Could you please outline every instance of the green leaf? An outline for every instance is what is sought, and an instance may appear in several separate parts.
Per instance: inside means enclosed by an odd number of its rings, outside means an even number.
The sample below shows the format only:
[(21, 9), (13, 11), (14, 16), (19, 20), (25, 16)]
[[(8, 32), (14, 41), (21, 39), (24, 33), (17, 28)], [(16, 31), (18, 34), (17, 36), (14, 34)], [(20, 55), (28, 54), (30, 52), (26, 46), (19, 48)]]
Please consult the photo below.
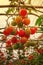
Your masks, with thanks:
[(19, 43), (19, 49), (23, 49), (24, 48), (22, 43)]
[(8, 13), (12, 11), (9, 9), (8, 9), (6, 13), (8, 14)]
[(19, 44), (14, 44), (14, 49), (18, 49), (19, 48)]
[(43, 27), (39, 28), (42, 30), (40, 31), (43, 31)]
[(39, 65), (43, 65), (43, 54), (40, 54), (38, 58), (39, 64)]
[(39, 17), (36, 21), (35, 25), (41, 26), (40, 25), (42, 24), (43, 20), (43, 15), (39, 16)]
[(8, 14), (12, 12), (14, 12), (14, 8), (9, 8), (6, 13)]

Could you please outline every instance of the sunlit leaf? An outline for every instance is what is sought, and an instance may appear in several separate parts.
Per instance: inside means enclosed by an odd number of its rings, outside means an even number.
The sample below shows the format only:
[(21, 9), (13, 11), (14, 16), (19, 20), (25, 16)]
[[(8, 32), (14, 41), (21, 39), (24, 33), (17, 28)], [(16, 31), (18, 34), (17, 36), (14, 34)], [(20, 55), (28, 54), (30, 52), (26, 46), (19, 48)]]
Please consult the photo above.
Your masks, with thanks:
[(43, 20), (43, 15), (39, 16), (39, 17), (36, 21), (35, 25), (41, 26), (40, 25), (42, 24)]
[(9, 8), (11, 9), (8, 9), (6, 13), (9, 14), (9, 13), (14, 12), (14, 8)]

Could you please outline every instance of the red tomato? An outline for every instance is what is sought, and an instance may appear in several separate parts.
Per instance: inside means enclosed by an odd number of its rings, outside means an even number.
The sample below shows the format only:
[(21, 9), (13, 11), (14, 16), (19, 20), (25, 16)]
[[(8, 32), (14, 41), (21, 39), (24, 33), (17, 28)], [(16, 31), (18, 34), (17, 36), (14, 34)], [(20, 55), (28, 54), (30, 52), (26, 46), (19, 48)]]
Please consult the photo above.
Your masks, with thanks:
[(33, 58), (33, 55), (31, 55), (27, 58), (30, 60), (34, 59)]
[(25, 31), (24, 30), (20, 30), (18, 34), (20, 37), (24, 37), (25, 35)]
[(27, 10), (25, 9), (20, 9), (20, 11), (19, 12), (22, 17), (25, 17), (27, 14)]
[(15, 29), (11, 26), (10, 26), (4, 30), (3, 33), (3, 34), (7, 36), (11, 34), (10, 33)]
[(37, 49), (38, 54), (39, 53), (43, 53), (43, 48), (41, 49)]
[(11, 40), (13, 44), (14, 43), (17, 43), (18, 40), (17, 39), (14, 35)]
[(37, 27), (33, 27), (35, 28), (30, 28), (31, 34), (35, 34), (37, 30)]
[(11, 47), (11, 40), (7, 40), (6, 43), (6, 47)]

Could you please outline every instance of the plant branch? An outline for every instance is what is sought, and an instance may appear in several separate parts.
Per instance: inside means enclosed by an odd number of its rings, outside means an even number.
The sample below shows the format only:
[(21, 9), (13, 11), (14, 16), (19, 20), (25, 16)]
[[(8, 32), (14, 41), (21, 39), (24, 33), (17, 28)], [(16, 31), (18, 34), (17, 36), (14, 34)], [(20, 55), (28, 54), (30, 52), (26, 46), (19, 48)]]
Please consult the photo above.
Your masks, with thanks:
[[(7, 14), (1, 13), (0, 15), (7, 15), (5, 16), (9, 15), (13, 15), (11, 16), (15, 15), (16, 16), (20, 14), (14, 14), (16, 13), (12, 14)], [(26, 15), (34, 15), (38, 17), (40, 16), (34, 13), (29, 13)]]
[(17, 5), (0, 5), (0, 8), (4, 8), (8, 7), (6, 8), (11, 7), (20, 7), (24, 8), (22, 7), (29, 8), (27, 7), (31, 8), (35, 7), (36, 8), (43, 8), (43, 6), (37, 6), (25, 5), (19, 5), (21, 6)]
[(37, 11), (41, 13), (43, 13), (42, 11), (38, 10), (34, 7), (31, 8), (36, 11), (37, 13)]

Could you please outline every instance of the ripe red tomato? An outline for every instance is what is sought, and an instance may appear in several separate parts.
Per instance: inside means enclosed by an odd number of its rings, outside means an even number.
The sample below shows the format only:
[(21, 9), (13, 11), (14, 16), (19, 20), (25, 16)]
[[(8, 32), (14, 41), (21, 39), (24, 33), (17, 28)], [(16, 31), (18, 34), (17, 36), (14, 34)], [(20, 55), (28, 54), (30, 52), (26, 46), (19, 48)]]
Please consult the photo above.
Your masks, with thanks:
[(39, 53), (43, 53), (43, 48), (41, 49), (37, 49), (38, 54)]
[(25, 9), (20, 9), (20, 11), (19, 12), (22, 17), (25, 17), (27, 14), (27, 10)]
[(18, 34), (20, 37), (24, 37), (25, 35), (25, 31), (23, 30), (19, 30)]
[(11, 47), (11, 40), (7, 40), (6, 43), (6, 47)]
[(37, 27), (33, 27), (35, 28), (30, 28), (31, 34), (35, 34), (37, 30)]
[(17, 39), (14, 35), (11, 39), (13, 45), (14, 42), (14, 44), (17, 43), (18, 40)]
[(16, 29), (16, 35), (20, 34), (19, 33), (18, 29), (17, 31)]
[(11, 34), (10, 33), (15, 29), (11, 26), (10, 26), (4, 30), (3, 33), (3, 34), (7, 36)]
[(28, 59), (31, 60), (33, 59), (33, 55), (29, 55)]

